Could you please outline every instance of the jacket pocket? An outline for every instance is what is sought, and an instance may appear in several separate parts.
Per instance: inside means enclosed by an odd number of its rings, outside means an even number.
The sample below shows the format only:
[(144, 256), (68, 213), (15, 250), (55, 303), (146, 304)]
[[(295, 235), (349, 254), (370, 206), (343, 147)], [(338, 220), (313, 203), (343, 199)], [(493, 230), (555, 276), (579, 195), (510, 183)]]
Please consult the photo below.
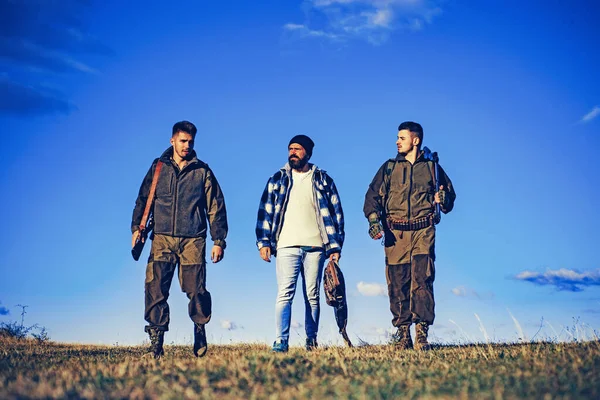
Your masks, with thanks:
[(166, 179), (159, 179), (159, 183), (157, 184), (156, 193), (157, 197), (164, 196), (172, 196), (174, 187), (174, 177), (172, 173), (170, 173), (164, 178)]

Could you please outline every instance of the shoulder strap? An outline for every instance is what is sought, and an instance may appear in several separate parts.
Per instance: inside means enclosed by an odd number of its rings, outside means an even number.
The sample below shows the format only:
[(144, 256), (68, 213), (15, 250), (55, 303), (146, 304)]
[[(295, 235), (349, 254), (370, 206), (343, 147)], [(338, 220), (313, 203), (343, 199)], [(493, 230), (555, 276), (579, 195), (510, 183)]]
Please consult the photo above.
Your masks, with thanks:
[(140, 229), (145, 229), (149, 215), (151, 207), (153, 202), (157, 184), (158, 179), (163, 163), (159, 160), (157, 163), (153, 177), (151, 186), (148, 198), (146, 204), (145, 208), (140, 225)]
[(389, 193), (391, 177), (391, 175), (393, 171), (396, 164), (396, 163), (395, 159), (389, 159), (387, 162), (385, 171), (384, 176), (384, 183), (386, 196)]

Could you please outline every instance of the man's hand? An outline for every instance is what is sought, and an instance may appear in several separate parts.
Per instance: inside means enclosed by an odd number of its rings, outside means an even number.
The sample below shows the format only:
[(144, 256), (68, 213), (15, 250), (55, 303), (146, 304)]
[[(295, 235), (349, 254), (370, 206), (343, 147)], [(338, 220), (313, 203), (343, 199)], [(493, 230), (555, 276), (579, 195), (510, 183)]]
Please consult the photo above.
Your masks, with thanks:
[(369, 229), (368, 232), (370, 237), (375, 240), (380, 239), (383, 237), (383, 228), (379, 220), (379, 215), (378, 217), (377, 213), (373, 213), (368, 216), (369, 225)]
[(271, 251), (270, 247), (266, 246), (261, 248), (260, 249), (260, 256), (263, 260), (267, 262), (271, 262), (270, 258), (271, 256)]
[(329, 258), (329, 260), (337, 263), (341, 257), (340, 253), (332, 253)]
[[(140, 232), (139, 230), (135, 230), (137, 231), (133, 232), (132, 239), (132, 246), (131, 244), (132, 250), (140, 234)], [(141, 238), (143, 244), (145, 241), (144, 237)]]
[(217, 263), (221, 261), (223, 259), (224, 255), (224, 251), (222, 247), (217, 245), (213, 245), (211, 253), (211, 259), (213, 263)]
[(441, 185), (438, 192), (435, 193), (434, 200), (436, 204), (441, 204), (442, 206), (445, 204), (446, 200), (446, 193), (443, 185)]
[(372, 239), (377, 240), (382, 238), (383, 237), (382, 226), (379, 222), (374, 222), (376, 223), (370, 223), (369, 230), (369, 234)]

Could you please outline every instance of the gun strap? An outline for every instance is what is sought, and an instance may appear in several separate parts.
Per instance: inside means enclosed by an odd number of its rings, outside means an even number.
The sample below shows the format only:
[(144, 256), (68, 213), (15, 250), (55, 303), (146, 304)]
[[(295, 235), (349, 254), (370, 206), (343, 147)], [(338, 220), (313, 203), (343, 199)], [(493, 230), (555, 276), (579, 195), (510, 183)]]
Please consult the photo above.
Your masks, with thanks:
[(156, 165), (148, 198), (146, 204), (145, 208), (140, 224), (140, 230), (146, 229), (146, 226), (150, 211), (154, 198), (155, 193), (158, 179), (163, 163), (159, 160)]

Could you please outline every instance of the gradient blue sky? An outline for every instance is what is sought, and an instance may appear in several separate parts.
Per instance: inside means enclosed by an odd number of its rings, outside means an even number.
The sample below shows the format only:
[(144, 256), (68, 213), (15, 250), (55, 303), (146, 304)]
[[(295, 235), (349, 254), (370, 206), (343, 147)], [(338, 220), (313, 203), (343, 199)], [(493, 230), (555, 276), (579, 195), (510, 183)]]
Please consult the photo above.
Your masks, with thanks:
[[(308, 134), (316, 143), (312, 161), (329, 172), (338, 185), (346, 217), (347, 235), (341, 262), (349, 289), (349, 336), (373, 343), (384, 342), (392, 324), (385, 287), (383, 247), (368, 237), (362, 207), (365, 190), (378, 167), (395, 153), (396, 127), (406, 119), (423, 124), (426, 145), (440, 154), (441, 164), (455, 183), (458, 197), (454, 211), (444, 216), (438, 230), (436, 284), (437, 318), (431, 332), (435, 340), (446, 342), (531, 339), (541, 327), (536, 338), (570, 339), (573, 334), (590, 338), (600, 326), (600, 292), (598, 183), (600, 138), (600, 27), (600, 6), (595, 2), (506, 1), (492, 5), (474, 1), (378, 0), (237, 1), (201, 2), (153, 2), (0, 0), (0, 124), (2, 135), (0, 266), (0, 323), (19, 319), (18, 303), (28, 305), (26, 323), (45, 325), (54, 341), (135, 345), (144, 342), (143, 293), (145, 262), (133, 262), (129, 253), (131, 211), (142, 179), (152, 161), (169, 145), (170, 128), (184, 118), (198, 125), (197, 152), (213, 169), (224, 190), (231, 228), (224, 262), (208, 266), (208, 288), (214, 299), (213, 321), (206, 327), (210, 342), (223, 343), (243, 341), (270, 343), (274, 338), (274, 300), (276, 291), (274, 265), (261, 261), (255, 246), (254, 226), (259, 199), (268, 177), (286, 162), (286, 143), (297, 133)], [(167, 343), (191, 343), (192, 325), (187, 316), (186, 298), (174, 281), (171, 297), (172, 321)], [(322, 300), (321, 343), (340, 343), (331, 309)], [(299, 292), (294, 305), (292, 344), (303, 342), (303, 301)]]

